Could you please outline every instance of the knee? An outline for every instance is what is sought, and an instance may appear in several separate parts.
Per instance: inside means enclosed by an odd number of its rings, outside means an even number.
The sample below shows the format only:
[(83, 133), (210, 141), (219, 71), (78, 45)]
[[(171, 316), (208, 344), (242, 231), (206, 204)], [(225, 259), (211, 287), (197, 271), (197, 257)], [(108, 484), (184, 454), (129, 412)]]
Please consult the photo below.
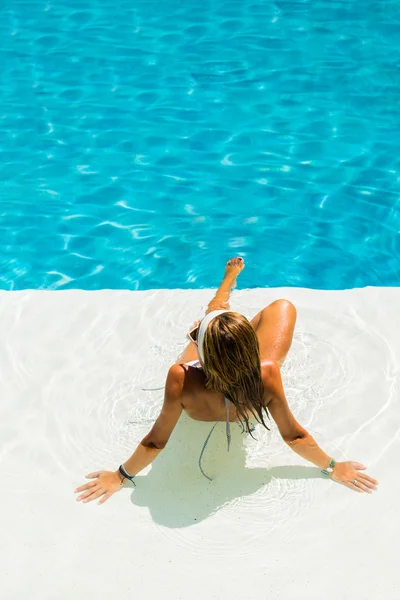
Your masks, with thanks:
[(293, 303), (286, 299), (278, 299), (272, 303), (272, 306), (274, 306), (279, 309), (279, 310), (294, 316), (295, 318), (297, 314), (297, 312), (296, 308)]

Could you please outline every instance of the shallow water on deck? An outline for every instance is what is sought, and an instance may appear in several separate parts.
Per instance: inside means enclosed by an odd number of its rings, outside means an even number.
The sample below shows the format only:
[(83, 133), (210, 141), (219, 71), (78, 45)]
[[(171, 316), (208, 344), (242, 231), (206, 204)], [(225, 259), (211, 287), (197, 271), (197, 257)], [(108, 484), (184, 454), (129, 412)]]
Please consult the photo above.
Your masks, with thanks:
[[(100, 468), (113, 469), (129, 456), (160, 411), (163, 396), (161, 388), (168, 368), (182, 349), (185, 326), (195, 318), (203, 304), (204, 293), (157, 292), (144, 296), (103, 292), (87, 295), (76, 293), (67, 297), (63, 294), (3, 296), (1, 324), (4, 335), (2, 350), (2, 440), (2, 460), (7, 476), (9, 493), (28, 494), (30, 489), (43, 498), (50, 481), (82, 483), (84, 474)], [(235, 426), (231, 451), (227, 455), (223, 424), (217, 426), (202, 461), (205, 472), (214, 478), (211, 483), (200, 474), (197, 461), (211, 424), (195, 422), (183, 416), (175, 430), (166, 450), (156, 461), (147, 475), (139, 477), (130, 499), (146, 525), (160, 539), (170, 539), (193, 555), (212, 558), (249, 556), (264, 548), (273, 532), (279, 530), (281, 539), (290, 540), (299, 517), (313, 502), (326, 502), (334, 484), (324, 479), (319, 470), (301, 460), (285, 446), (273, 424), (270, 433), (257, 425), (254, 439), (243, 436)], [(377, 290), (364, 290), (362, 296), (339, 296), (328, 304), (298, 299), (299, 321), (293, 345), (283, 369), (283, 379), (292, 411), (323, 447), (337, 458), (376, 462), (400, 431), (395, 395), (399, 358), (389, 332), (382, 329), (384, 309), (374, 310), (375, 322), (370, 321), (371, 305), (379, 306)], [(248, 292), (234, 293), (234, 308), (250, 317), (261, 308), (260, 302), (273, 300), (269, 291), (256, 291), (257, 297)], [(106, 509), (101, 519), (105, 527), (115, 516)], [(120, 540), (130, 535), (134, 522), (118, 533)], [(17, 466), (23, 460), (28, 477), (20, 479)], [(132, 508), (124, 489), (125, 512)], [(211, 524), (218, 518), (218, 537)]]

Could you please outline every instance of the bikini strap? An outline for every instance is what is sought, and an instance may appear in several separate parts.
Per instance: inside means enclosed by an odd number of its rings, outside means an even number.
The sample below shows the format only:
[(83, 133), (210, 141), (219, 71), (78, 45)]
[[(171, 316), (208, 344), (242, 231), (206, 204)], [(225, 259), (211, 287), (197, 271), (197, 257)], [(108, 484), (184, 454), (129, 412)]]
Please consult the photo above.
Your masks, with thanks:
[[(202, 467), (202, 459), (206, 448), (210, 438), (214, 430), (218, 423), (218, 420), (212, 427), (203, 445), (199, 458), (198, 463), (201, 472), (210, 482), (213, 479), (207, 475), (204, 471)], [(229, 417), (230, 402), (228, 398), (225, 397), (226, 417), (226, 428), (227, 448), (228, 452), (230, 448), (231, 438), (231, 431)]]
[(228, 452), (230, 448), (231, 438), (231, 432), (229, 416), (230, 408), (230, 403), (229, 399), (225, 396), (226, 417), (226, 428), (227, 448)]

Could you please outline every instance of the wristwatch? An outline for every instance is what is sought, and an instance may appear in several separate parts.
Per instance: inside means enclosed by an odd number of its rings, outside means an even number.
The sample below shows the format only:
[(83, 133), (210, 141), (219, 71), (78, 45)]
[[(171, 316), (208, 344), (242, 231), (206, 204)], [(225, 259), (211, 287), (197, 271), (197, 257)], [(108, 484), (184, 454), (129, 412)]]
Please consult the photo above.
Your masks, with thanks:
[(326, 469), (322, 469), (321, 472), (327, 475), (330, 475), (333, 471), (333, 470), (337, 463), (336, 462), (334, 459), (331, 459), (327, 468)]

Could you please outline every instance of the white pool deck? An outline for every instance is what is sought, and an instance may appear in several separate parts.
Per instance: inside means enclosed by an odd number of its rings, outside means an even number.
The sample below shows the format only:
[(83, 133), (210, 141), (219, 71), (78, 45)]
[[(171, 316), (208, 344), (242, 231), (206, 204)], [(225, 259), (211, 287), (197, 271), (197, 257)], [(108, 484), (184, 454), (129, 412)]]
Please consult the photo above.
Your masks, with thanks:
[(85, 482), (84, 475), (98, 469), (114, 470), (128, 458), (158, 412), (163, 392), (149, 389), (163, 386), (166, 372), (184, 346), (184, 335), (211, 297), (211, 290), (16, 292), (0, 292), (1, 476), (1, 598), (5, 600), (122, 600), (158, 598), (165, 600), (292, 600), (397, 600), (400, 596), (399, 544), (400, 534), (400, 415), (399, 392), (400, 354), (400, 292), (398, 288), (369, 288), (347, 291), (317, 291), (289, 288), (234, 291), (231, 307), (249, 317), (276, 298), (287, 297), (298, 307), (298, 322), (292, 349), (282, 372), (289, 403), (299, 422), (313, 435), (324, 450), (338, 460), (356, 460), (368, 465), (368, 472), (380, 481), (379, 490), (371, 495), (356, 493), (327, 479), (315, 467), (292, 452), (280, 439), (274, 423), (271, 432), (257, 428), (257, 441), (243, 437), (235, 427), (231, 453), (226, 453), (223, 425), (218, 426), (204, 457), (204, 469), (215, 478), (210, 483), (199, 472), (197, 460), (210, 425), (181, 418), (168, 445), (147, 474), (138, 476), (136, 489), (125, 487), (103, 505), (77, 503), (73, 489)]

